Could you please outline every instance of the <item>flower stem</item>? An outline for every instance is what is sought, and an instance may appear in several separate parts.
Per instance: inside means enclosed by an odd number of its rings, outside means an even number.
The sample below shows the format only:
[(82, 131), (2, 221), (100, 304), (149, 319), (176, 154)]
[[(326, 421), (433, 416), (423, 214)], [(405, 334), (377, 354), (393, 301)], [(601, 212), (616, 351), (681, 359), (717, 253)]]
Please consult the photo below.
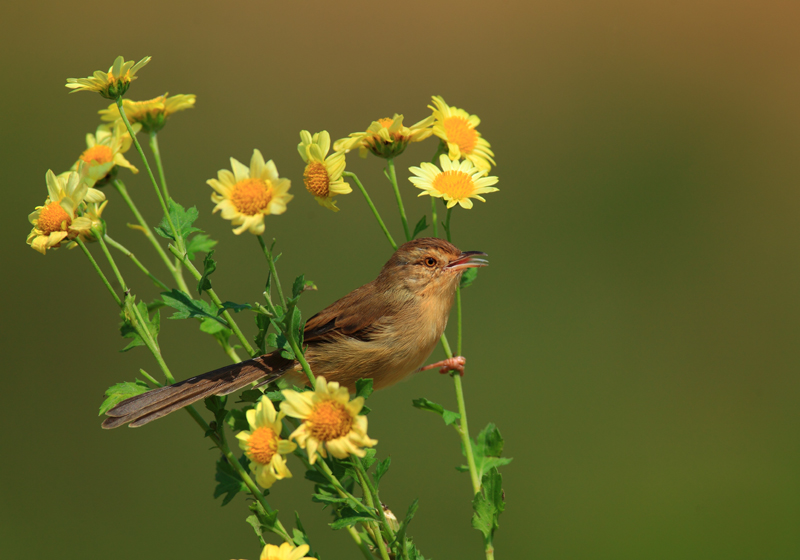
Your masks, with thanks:
[(353, 179), (365, 198), (368, 204), (389, 242), (395, 251), (398, 247), (391, 235), (369, 195), (357, 176), (353, 173), (345, 171), (342, 175)]
[(80, 238), (76, 238), (76, 241), (86, 255), (89, 259), (95, 270), (99, 275), (104, 284), (111, 294), (118, 306), (122, 307), (122, 301), (116, 293), (105, 275), (102, 271), (97, 263), (84, 243)]
[(160, 153), (157, 137), (157, 132), (150, 132), (150, 137), (149, 146), (154, 157), (163, 193), (165, 199), (169, 201), (169, 195)]
[(103, 237), (97, 229), (93, 227), (91, 230), (93, 235), (98, 241), (104, 254), (109, 262), (120, 285), (127, 298), (128, 293), (128, 289), (114, 260), (105, 242)]
[(405, 211), (397, 181), (393, 158), (388, 158), (387, 161), (388, 176), (394, 190), (399, 209), (401, 220), (403, 225), (406, 238), (406, 242), (411, 240), (411, 236)]
[(132, 212), (145, 236), (150, 242), (156, 250), (175, 280), (179, 288), (186, 293), (189, 291), (180, 269), (174, 265), (169, 257), (153, 234), (151, 229), (131, 198), (123, 182), (119, 180), (115, 180), (114, 185)]
[(262, 236), (258, 234), (257, 238), (264, 254), (268, 262), (269, 269), (283, 308), (286, 309), (286, 301), (280, 282), (273, 257)]
[[(253, 348), (227, 309), (223, 309), (222, 302), (212, 287), (205, 290), (218, 310), (222, 310), (221, 314), (234, 334), (248, 353), (250, 357), (254, 357), (257, 353)], [(169, 249), (187, 269), (197, 281), (201, 281), (202, 275), (188, 258), (186, 254), (185, 250), (181, 250), (170, 244)]]
[[(437, 199), (436, 197), (431, 197), (433, 232), (434, 237), (439, 237), (438, 230)], [(437, 150), (430, 162), (435, 165), (438, 160), (440, 155), (444, 154), (446, 150), (446, 144), (440, 140)]]
[(130, 258), (135, 265), (157, 285), (157, 286), (166, 291), (170, 291), (170, 288), (151, 273), (149, 271), (135, 256), (132, 252), (122, 245), (111, 238), (106, 234), (104, 238), (107, 244), (117, 249)]
[(353, 526), (348, 526), (346, 529), (353, 539), (359, 548), (366, 560), (374, 560), (375, 558), (364, 541)]
[(120, 115), (144, 164), (157, 195), (165, 217), (175, 240), (181, 250), (185, 250), (183, 238), (179, 234), (171, 218), (167, 204), (162, 194), (145, 154), (127, 117), (122, 102), (122, 97), (117, 97), (116, 102)]

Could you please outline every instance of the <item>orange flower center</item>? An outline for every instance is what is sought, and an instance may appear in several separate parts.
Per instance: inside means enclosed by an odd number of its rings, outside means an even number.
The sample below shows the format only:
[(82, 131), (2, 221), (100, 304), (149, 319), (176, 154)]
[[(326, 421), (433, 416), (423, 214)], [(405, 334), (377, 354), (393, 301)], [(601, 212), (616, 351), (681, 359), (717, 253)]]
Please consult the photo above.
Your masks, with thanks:
[(255, 178), (250, 178), (239, 182), (233, 187), (230, 193), (230, 198), (237, 210), (243, 214), (250, 215), (254, 215), (267, 208), (273, 196), (272, 189), (264, 180)]
[(477, 144), (478, 134), (476, 130), (471, 126), (466, 118), (455, 116), (447, 118), (443, 121), (443, 125), (448, 141), (457, 144), (463, 153), (468, 154), (472, 152)]
[(392, 118), (382, 118), (377, 121), (384, 128), (388, 128), (394, 123), (394, 119)]
[(353, 423), (353, 419), (346, 409), (344, 405), (334, 400), (325, 400), (315, 404), (311, 413), (306, 421), (309, 425), (311, 435), (317, 439), (324, 442), (330, 441), (346, 435), (350, 430)]
[(251, 435), (248, 441), (248, 447), (247, 452), (248, 456), (256, 462), (264, 465), (269, 464), (272, 458), (277, 451), (278, 443), (278, 437), (272, 429), (265, 427), (259, 427)]
[(452, 199), (457, 200), (465, 199), (474, 193), (475, 187), (472, 177), (468, 174), (461, 171), (456, 171), (450, 170), (437, 175), (432, 184), (435, 189), (443, 194), (449, 195)]
[(87, 163), (96, 162), (100, 164), (110, 163), (113, 159), (113, 154), (111, 148), (107, 146), (98, 144), (84, 151), (79, 159)]
[(58, 202), (52, 202), (44, 207), (41, 211), (37, 223), (37, 227), (46, 235), (58, 231), (65, 231), (71, 222), (71, 218), (66, 211), (62, 208)]
[(330, 193), (329, 189), (330, 183), (330, 179), (326, 168), (324, 164), (319, 162), (311, 162), (306, 168), (304, 172), (304, 182), (307, 190), (317, 197), (328, 197)]

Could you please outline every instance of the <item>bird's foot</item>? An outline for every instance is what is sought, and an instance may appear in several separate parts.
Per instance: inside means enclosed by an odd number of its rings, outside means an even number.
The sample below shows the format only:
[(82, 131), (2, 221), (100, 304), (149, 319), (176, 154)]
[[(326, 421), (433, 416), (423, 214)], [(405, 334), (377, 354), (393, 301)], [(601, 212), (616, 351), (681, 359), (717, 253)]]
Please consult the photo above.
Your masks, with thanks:
[(459, 375), (463, 377), (466, 360), (466, 358), (462, 356), (458, 356), (446, 359), (420, 368), (420, 372), (431, 369), (438, 368), (441, 374), (446, 374), (452, 371), (456, 371)]

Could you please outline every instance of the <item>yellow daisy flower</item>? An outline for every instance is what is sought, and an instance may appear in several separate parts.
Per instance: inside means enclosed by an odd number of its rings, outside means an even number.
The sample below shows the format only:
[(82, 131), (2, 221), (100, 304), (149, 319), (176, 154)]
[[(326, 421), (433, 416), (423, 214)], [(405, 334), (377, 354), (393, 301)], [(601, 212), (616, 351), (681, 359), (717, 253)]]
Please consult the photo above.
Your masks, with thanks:
[(304, 183), (308, 191), (312, 193), (319, 204), (336, 212), (340, 211), (332, 197), (341, 194), (348, 194), (352, 192), (350, 185), (341, 178), (345, 168), (345, 154), (341, 152), (335, 152), (326, 158), (330, 145), (330, 135), (326, 130), (313, 135), (304, 130), (300, 132), (301, 142), (298, 146), (298, 151), (307, 165), (304, 171)]
[(290, 435), (290, 439), (295, 439), (301, 448), (307, 449), (310, 463), (314, 464), (318, 452), (323, 457), (327, 457), (327, 452), (339, 459), (347, 458), (349, 454), (365, 457), (364, 447), (372, 447), (377, 444), (377, 440), (370, 439), (367, 434), (367, 417), (359, 414), (364, 404), (364, 397), (357, 397), (350, 401), (348, 390), (335, 382), (326, 382), (322, 376), (316, 378), (316, 390), (299, 393), (293, 390), (282, 390), (286, 400), (281, 403), (281, 410), (288, 416), (303, 419), (303, 423)]
[(372, 122), (365, 132), (351, 133), (348, 138), (337, 140), (334, 145), (334, 150), (348, 152), (358, 146), (361, 158), (367, 157), (367, 151), (384, 158), (390, 158), (400, 155), (410, 142), (419, 142), (429, 137), (433, 132), (430, 127), (434, 120), (433, 115), (409, 127), (403, 126), (403, 115), (395, 114), (393, 118), (384, 118)]
[(279, 546), (267, 544), (261, 553), (260, 560), (315, 560), (311, 557), (303, 556), (308, 552), (310, 547), (305, 544), (297, 547), (285, 542)]
[(265, 396), (260, 399), (255, 409), (248, 410), (246, 414), (250, 430), (240, 432), (236, 436), (239, 441), (239, 446), (250, 460), (250, 470), (255, 476), (257, 483), (264, 488), (270, 488), (275, 481), (293, 476), (286, 465), (283, 455), (293, 452), (296, 448), (296, 444), (280, 438), (282, 426), (281, 420), (286, 414), (276, 412), (272, 402)]
[(265, 230), (264, 215), (281, 214), (286, 211), (286, 205), (294, 196), (289, 194), (290, 180), (279, 177), (276, 167), (272, 160), (265, 163), (262, 155), (259, 150), (254, 150), (249, 169), (234, 158), (230, 158), (233, 173), (225, 169), (218, 172), (218, 179), (211, 179), (206, 182), (217, 192), (211, 194), (212, 201), (216, 203), (214, 212), (220, 211), (223, 219), (231, 220), (232, 224), (238, 227), (232, 231), (238, 235), (247, 230), (256, 235), (260, 235)]
[(447, 104), (441, 96), (432, 96), (433, 106), (428, 106), (433, 112), (433, 116), (436, 121), (433, 126), (433, 133), (447, 144), (451, 161), (463, 158), (470, 160), (478, 169), (489, 171), (495, 163), (490, 145), (480, 134), (476, 129), (481, 120), (475, 115), (471, 115), (464, 110)]
[[(169, 97), (167, 93), (163, 95), (150, 100), (140, 101), (123, 100), (123, 108), (128, 119), (131, 124), (140, 123), (143, 130), (148, 133), (160, 131), (165, 126), (167, 118), (177, 112), (194, 107), (196, 100), (196, 94), (180, 94)], [(112, 122), (121, 121), (120, 113), (116, 104), (112, 104), (107, 108), (99, 111), (102, 121)]]
[(91, 91), (100, 93), (104, 98), (115, 100), (126, 92), (132, 80), (136, 79), (135, 73), (150, 61), (151, 57), (147, 56), (137, 63), (130, 61), (126, 62), (122, 56), (118, 56), (107, 72), (95, 71), (92, 76), (85, 78), (68, 78), (66, 87), (72, 89), (72, 93), (79, 91)]
[[(87, 176), (94, 182), (100, 182), (105, 179), (112, 180), (116, 174), (116, 167), (125, 167), (138, 174), (138, 169), (127, 160), (123, 154), (129, 150), (132, 144), (132, 140), (124, 123), (120, 120), (112, 125), (100, 125), (94, 135), (90, 133), (86, 135), (87, 148), (81, 155), (78, 161), (71, 168), (75, 172), (80, 164), (85, 164)], [(137, 124), (132, 126), (135, 134), (140, 130), (141, 125)]]
[[(72, 240), (79, 235), (85, 235), (92, 226), (92, 217), (84, 217), (78, 216), (78, 211), (89, 190), (88, 183), (76, 172), (72, 172), (66, 175), (57, 176), (49, 169), (46, 175), (48, 196), (43, 206), (36, 207), (35, 211), (29, 215), (29, 221), (34, 226), (27, 238), (27, 243), (34, 249), (43, 254), (50, 248), (58, 248), (66, 240)], [(102, 211), (103, 205), (97, 213), (97, 219)]]
[(418, 196), (428, 195), (444, 199), (449, 209), (459, 203), (465, 210), (473, 207), (472, 198), (485, 202), (481, 194), (498, 191), (496, 187), (490, 186), (498, 183), (498, 178), (494, 176), (485, 176), (487, 171), (476, 168), (470, 160), (452, 161), (446, 154), (441, 154), (440, 159), (441, 169), (435, 165), (427, 162), (420, 163), (420, 167), (409, 167), (413, 176), (408, 179), (417, 187), (424, 191)]

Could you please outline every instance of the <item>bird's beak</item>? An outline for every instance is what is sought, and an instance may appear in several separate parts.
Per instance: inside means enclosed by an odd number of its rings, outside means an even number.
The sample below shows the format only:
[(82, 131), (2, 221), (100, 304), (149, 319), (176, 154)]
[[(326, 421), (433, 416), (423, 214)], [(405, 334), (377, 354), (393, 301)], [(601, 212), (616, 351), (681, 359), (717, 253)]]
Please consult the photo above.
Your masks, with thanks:
[(478, 251), (468, 251), (466, 252), (462, 252), (460, 256), (449, 263), (445, 268), (449, 270), (460, 271), (469, 268), (483, 267), (488, 266), (488, 260), (479, 257), (484, 256), (488, 256), (486, 253)]

